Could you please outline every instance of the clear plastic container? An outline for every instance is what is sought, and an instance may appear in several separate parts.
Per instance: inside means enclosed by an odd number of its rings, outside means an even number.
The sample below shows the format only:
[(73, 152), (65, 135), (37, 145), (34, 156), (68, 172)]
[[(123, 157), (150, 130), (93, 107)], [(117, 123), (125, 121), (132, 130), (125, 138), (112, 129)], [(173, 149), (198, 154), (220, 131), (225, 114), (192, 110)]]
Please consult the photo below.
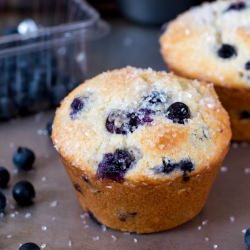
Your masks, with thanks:
[(85, 47), (86, 39), (98, 37), (107, 31), (107, 25), (100, 20), (99, 14), (82, 0), (27, 0), (23, 1), (17, 0), (2, 0), (0, 3), (0, 14), (1, 18), (0, 31), (0, 120), (5, 120), (18, 115), (25, 115), (53, 107), (57, 106), (66, 94), (84, 80), (86, 73), (86, 54)]

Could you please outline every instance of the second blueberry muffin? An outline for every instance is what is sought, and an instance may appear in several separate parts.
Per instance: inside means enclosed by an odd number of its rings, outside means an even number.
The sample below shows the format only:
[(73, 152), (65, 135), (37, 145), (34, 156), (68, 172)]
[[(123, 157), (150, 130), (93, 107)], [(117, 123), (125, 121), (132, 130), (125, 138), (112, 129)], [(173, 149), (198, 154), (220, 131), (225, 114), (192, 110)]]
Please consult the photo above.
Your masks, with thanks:
[(186, 80), (164, 72), (156, 72), (150, 69), (145, 70), (128, 67), (123, 69), (104, 73), (88, 81), (77, 88), (66, 97), (57, 111), (54, 122), (52, 138), (76, 190), (77, 195), (82, 206), (86, 211), (90, 211), (100, 222), (112, 228), (141, 233), (147, 233), (160, 231), (172, 228), (189, 220), (199, 213), (203, 206), (221, 163), (227, 151), (231, 133), (228, 116), (222, 107), (212, 86), (195, 81)]
[(170, 23), (161, 38), (161, 52), (170, 69), (177, 74), (193, 79), (198, 79), (214, 83), (218, 94), (224, 106), (229, 113), (231, 120), (234, 140), (246, 140), (250, 141), (250, 34), (249, 30), (250, 24), (250, 0), (231, 0), (223, 1), (221, 0), (210, 3), (205, 3), (186, 12)]

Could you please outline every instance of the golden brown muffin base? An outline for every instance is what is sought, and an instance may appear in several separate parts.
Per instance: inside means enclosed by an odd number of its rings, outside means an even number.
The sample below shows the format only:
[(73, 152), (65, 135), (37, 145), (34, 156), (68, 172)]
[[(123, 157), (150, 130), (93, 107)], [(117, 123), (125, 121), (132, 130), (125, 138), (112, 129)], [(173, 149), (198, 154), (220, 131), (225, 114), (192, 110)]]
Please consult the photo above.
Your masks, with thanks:
[(213, 163), (208, 167), (204, 167), (202, 171), (191, 175), (189, 181), (184, 181), (181, 176), (176, 179), (165, 181), (156, 180), (151, 183), (140, 182), (136, 183), (120, 183), (107, 180), (98, 181), (94, 176), (90, 176), (81, 169), (73, 166), (70, 161), (63, 159), (64, 165), (76, 190), (76, 193), (81, 205), (85, 211), (91, 211), (99, 222), (111, 228), (125, 231), (141, 233), (149, 233), (167, 230), (175, 227), (188, 221), (197, 215), (203, 207), (207, 199), (208, 194), (214, 181), (221, 164), (227, 151), (227, 148), (222, 155), (218, 159), (214, 159)]

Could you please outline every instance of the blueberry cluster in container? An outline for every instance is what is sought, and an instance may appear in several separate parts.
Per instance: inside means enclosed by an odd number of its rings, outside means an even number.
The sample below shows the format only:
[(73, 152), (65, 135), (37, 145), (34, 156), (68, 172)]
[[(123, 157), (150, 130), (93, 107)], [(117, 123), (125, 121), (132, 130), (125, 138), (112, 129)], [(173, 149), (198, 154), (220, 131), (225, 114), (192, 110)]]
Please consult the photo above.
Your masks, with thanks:
[[(65, 69), (62, 61), (68, 60), (76, 64), (70, 57), (73, 53), (70, 46), (60, 48), (42, 49), (39, 51), (35, 51), (28, 53), (18, 53), (18, 54), (5, 57), (0, 57), (0, 69), (2, 73), (0, 76), (0, 120), (5, 120), (17, 115), (25, 115), (50, 108), (58, 106), (60, 102), (67, 94), (71, 90), (84, 80), (84, 72), (72, 75), (72, 71), (68, 73)], [(12, 28), (8, 31), (4, 32), (8, 34), (17, 30)], [(79, 65), (71, 65), (71, 67), (77, 68)]]
[(86, 50), (85, 45), (87, 39), (95, 39), (105, 34), (108, 30), (108, 26), (100, 18), (99, 14), (84, 1), (72, 0), (62, 0), (46, 1), (38, 0), (36, 1), (5, 1), (0, 7), (0, 15), (4, 15), (4, 21), (0, 23), (0, 121), (4, 120), (17, 116), (25, 115), (58, 106), (61, 100), (74, 88), (85, 80), (86, 68)]

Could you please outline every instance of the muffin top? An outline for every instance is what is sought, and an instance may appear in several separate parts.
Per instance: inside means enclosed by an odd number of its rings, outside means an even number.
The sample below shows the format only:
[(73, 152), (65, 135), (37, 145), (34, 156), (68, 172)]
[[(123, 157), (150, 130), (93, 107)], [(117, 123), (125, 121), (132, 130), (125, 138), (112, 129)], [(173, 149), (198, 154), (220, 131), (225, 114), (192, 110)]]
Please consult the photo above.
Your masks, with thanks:
[(173, 71), (183, 76), (191, 78), (199, 79), (215, 83), (217, 85), (232, 88), (250, 88), (250, 0), (229, 0), (225, 1), (217, 1), (210, 3), (205, 3), (198, 7), (193, 8), (178, 17), (172, 22), (168, 26), (160, 40), (161, 46), (161, 51), (165, 60)]
[(52, 139), (62, 158), (75, 167), (80, 168), (89, 176), (96, 177), (98, 181), (105, 179), (120, 182), (127, 181), (134, 182), (141, 181), (152, 182), (180, 177), (186, 180), (194, 174), (217, 163), (221, 156), (225, 154), (231, 135), (228, 116), (219, 101), (212, 85), (188, 80), (163, 72), (156, 72), (151, 69), (144, 70), (128, 67), (123, 69), (103, 73), (85, 82), (70, 93), (62, 102), (56, 113), (53, 125)]

